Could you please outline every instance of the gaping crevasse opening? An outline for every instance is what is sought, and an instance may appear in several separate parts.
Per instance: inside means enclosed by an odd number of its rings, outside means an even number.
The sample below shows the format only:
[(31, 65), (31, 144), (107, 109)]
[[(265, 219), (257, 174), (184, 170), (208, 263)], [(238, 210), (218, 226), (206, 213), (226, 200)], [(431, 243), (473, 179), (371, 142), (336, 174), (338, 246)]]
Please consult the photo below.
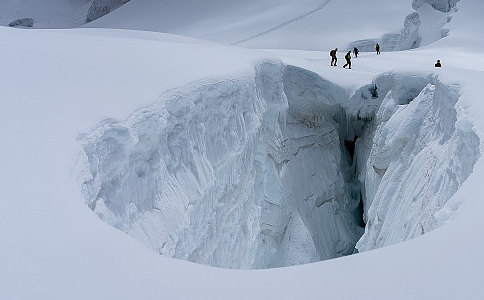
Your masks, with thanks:
[(441, 83), (436, 78), (399, 74), (383, 74), (350, 97), (343, 89), (307, 70), (274, 62), (267, 62), (257, 66), (254, 76), (195, 85), (163, 96), (159, 103), (137, 112), (125, 121), (108, 120), (80, 138), (83, 146), (81, 184), (87, 205), (103, 220), (137, 239), (158, 254), (225, 268), (267, 268), (306, 263), (338, 257), (403, 241), (435, 228), (448, 217), (447, 202), (470, 173), (479, 155), (479, 140), (466, 120), (459, 120), (454, 108), (459, 96), (455, 87)]

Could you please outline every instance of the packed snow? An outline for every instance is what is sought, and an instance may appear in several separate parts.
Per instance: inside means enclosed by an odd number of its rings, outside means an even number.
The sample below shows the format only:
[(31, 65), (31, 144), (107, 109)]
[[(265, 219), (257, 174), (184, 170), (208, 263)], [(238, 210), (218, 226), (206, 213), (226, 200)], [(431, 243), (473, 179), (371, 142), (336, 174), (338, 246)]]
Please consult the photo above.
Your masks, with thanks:
[[(400, 1), (398, 5), (381, 0), (359, 1), (198, 1), (93, 1), (23, 0), (0, 4), (0, 33), (6, 46), (0, 59), (3, 67), (0, 114), (2, 212), (0, 216), (2, 246), (0, 250), (0, 295), (7, 299), (137, 299), (247, 299), (339, 298), (382, 299), (447, 299), (484, 297), (479, 271), (484, 264), (480, 254), (483, 204), (479, 197), (484, 168), (481, 156), (483, 124), (480, 118), (484, 61), (480, 31), (484, 24), (479, 15), (484, 6), (480, 1)], [(99, 3), (109, 5), (109, 13), (85, 24), (90, 9)], [(357, 46), (361, 53), (352, 59), (352, 70), (342, 68), (345, 53)], [(329, 50), (339, 47), (337, 68), (330, 66)], [(373, 51), (377, 41), (383, 47), (380, 55)], [(433, 67), (437, 59), (442, 60), (442, 68)]]

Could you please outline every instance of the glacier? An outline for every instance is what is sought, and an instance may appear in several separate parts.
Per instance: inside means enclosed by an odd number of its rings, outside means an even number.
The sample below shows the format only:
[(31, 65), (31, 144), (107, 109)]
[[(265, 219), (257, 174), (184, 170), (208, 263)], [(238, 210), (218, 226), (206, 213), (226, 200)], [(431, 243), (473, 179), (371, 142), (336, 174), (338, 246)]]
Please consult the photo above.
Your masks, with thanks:
[(206, 79), (164, 94), (157, 103), (136, 112), (125, 120), (108, 119), (78, 138), (84, 148), (80, 156), (79, 183), (89, 208), (107, 223), (134, 237), (156, 253), (197, 263), (226, 268), (250, 269), (279, 267), (325, 260), (398, 243), (425, 233), (445, 222), (454, 210), (447, 202), (469, 175), (479, 156), (479, 140), (468, 121), (458, 119), (455, 105), (459, 97), (459, 86), (442, 82), (434, 75), (391, 73), (381, 74), (351, 95), (348, 91), (311, 71), (274, 60), (266, 60), (256, 64), (252, 73), (225, 78)]
[[(4, 42), (1, 121), (2, 197), (0, 264), (2, 298), (11, 299), (276, 299), (358, 298), (365, 299), (484, 299), (480, 271), (484, 203), (479, 198), (484, 166), (476, 151), (477, 133), (482, 153), (482, 89), (484, 60), (481, 37), (483, 1), (461, 1), (452, 9), (453, 0), (393, 1), (330, 1), (326, 7), (305, 18), (235, 47), (207, 42), (213, 40), (228, 44), (259, 33), (311, 10), (323, 1), (203, 1), (134, 0), (88, 25), (107, 29), (38, 30), (82, 26), (92, 0), (20, 0), (1, 3), (0, 30)], [(413, 12), (412, 2), (418, 5), (420, 46), (448, 31), (447, 37), (410, 51), (362, 52), (353, 62), (352, 70), (330, 67), (328, 49), (343, 49), (349, 42), (399, 31), (404, 17)], [(261, 104), (254, 116), (232, 123), (218, 116), (239, 120), (231, 105)], [(32, 29), (8, 28), (9, 21), (28, 16), (36, 20)], [(192, 263), (182, 259), (223, 267), (270, 268), (255, 270), (228, 270)], [(143, 29), (196, 36), (203, 40), (132, 30)], [(452, 22), (421, 35), (426, 24), (436, 25), (452, 17)], [(281, 103), (266, 105), (270, 88), (277, 92)], [(225, 132), (247, 138), (236, 145)], [(323, 258), (350, 254), (357, 251), (363, 253), (306, 264)], [(160, 9), (173, 1), (180, 10)], [(441, 59), (443, 68), (433, 68), (437, 59)], [(222, 194), (239, 190), (240, 196)], [(250, 132), (242, 132), (252, 119)], [(222, 147), (209, 146), (216, 139)], [(208, 200), (207, 193), (221, 197)], [(350, 281), (352, 274), (365, 274)], [(449, 3), (448, 9), (435, 3)], [(272, 268), (302, 263), (294, 267)]]

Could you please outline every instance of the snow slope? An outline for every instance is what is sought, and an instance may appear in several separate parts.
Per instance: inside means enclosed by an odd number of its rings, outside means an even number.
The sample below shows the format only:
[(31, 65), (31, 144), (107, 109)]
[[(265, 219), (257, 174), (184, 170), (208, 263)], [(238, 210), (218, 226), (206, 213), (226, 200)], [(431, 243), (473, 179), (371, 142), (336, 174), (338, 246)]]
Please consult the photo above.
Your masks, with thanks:
[[(483, 126), (479, 114), (483, 109), (480, 99), (484, 57), (479, 36), (481, 2), (462, 0), (448, 27), (450, 31), (446, 38), (416, 50), (381, 54), (365, 53), (353, 60), (353, 71), (330, 67), (326, 51), (255, 51), (176, 36), (147, 32), (99, 29), (53, 30), (20, 30), (0, 27), (0, 33), (8, 46), (0, 60), (6, 71), (2, 76), (0, 128), (1, 185), (3, 209), (0, 218), (2, 246), (0, 250), (0, 293), (10, 299), (92, 298), (147, 299), (214, 298), (318, 298), (323, 297), (383, 299), (436, 298), (440, 299), (481, 298), (484, 294), (479, 273), (483, 263), (481, 256), (482, 234), (476, 229), (482, 226), (479, 184), (484, 176), (480, 157)], [(439, 186), (439, 178), (447, 178), (442, 189), (430, 190), (417, 200), (420, 205), (428, 198), (434, 203), (428, 219), (444, 225), (417, 238), (388, 247), (324, 262), (270, 270), (236, 271), (213, 268), (165, 258), (152, 252), (120, 231), (105, 225), (85, 204), (86, 189), (82, 192), (78, 181), (79, 171), (86, 172), (86, 160), (78, 160), (80, 154), (105, 153), (98, 160), (108, 179), (123, 175), (149, 179), (150, 158), (140, 154), (171, 155), (170, 159), (161, 160), (181, 184), (198, 171), (197, 183), (174, 191), (198, 194), (206, 182), (246, 183), (242, 174), (260, 174), (259, 183), (275, 181), (268, 160), (259, 158), (279, 148), (277, 138), (307, 132), (310, 136), (334, 121), (322, 115), (335, 110), (327, 106), (337, 104), (352, 113), (361, 112), (366, 118), (375, 111), (375, 136), (387, 135), (386, 143), (375, 143), (375, 151), (364, 152), (379, 170), (382, 163), (398, 165), (396, 169), (388, 168), (380, 186), (391, 172), (417, 184), (430, 180), (423, 187)], [(273, 256), (288, 262), (305, 262), (323, 248), (305, 246), (306, 258), (290, 256), (301, 245), (310, 245), (307, 228), (320, 228), (317, 218), (308, 218), (303, 207), (298, 207), (289, 227), (293, 243), (278, 242), (293, 249), (285, 255)], [(383, 238), (394, 224), (385, 222), (373, 236), (375, 222), (368, 222), (361, 245), (371, 250), (373, 244), (365, 241), (383, 241), (377, 247), (390, 244)], [(202, 133), (200, 123), (215, 138), (201, 141), (221, 142), (209, 152), (188, 142)], [(207, 154), (223, 174), (231, 174), (230, 164), (246, 164), (247, 169), (232, 177), (214, 176), (206, 159), (196, 153)], [(370, 105), (361, 100), (373, 82), (377, 84), (382, 106)], [(165, 128), (173, 143), (161, 144), (162, 152), (149, 146), (157, 143), (149, 133)], [(244, 206), (231, 205), (225, 224), (238, 224), (237, 216), (247, 216)], [(382, 208), (376, 195), (366, 215), (367, 221), (378, 216)], [(132, 170), (108, 156), (123, 157), (134, 152)], [(387, 160), (398, 156), (381, 156), (386, 147), (407, 154), (403, 160)], [(418, 130), (423, 134), (411, 146), (401, 147), (401, 141)], [(307, 184), (296, 176), (287, 180), (285, 186)], [(302, 167), (303, 160), (286, 169), (289, 174)], [(417, 210), (403, 210), (413, 224)], [(116, 181), (111, 186), (104, 184), (104, 192), (123, 185)], [(445, 67), (435, 70), (432, 65), (438, 57)], [(223, 227), (221, 235), (240, 240)], [(317, 151), (303, 154), (316, 162)], [(247, 196), (239, 183), (233, 190)], [(345, 45), (353, 40), (345, 37), (337, 42)], [(196, 221), (209, 227), (214, 224), (201, 219)], [(357, 130), (356, 123), (341, 132)], [(89, 173), (82, 173), (84, 182), (89, 183)], [(264, 191), (265, 196), (272, 196), (273, 189)], [(307, 198), (315, 204), (323, 198)], [(367, 167), (359, 174), (367, 174), (372, 168)], [(188, 233), (205, 241), (197, 232)], [(178, 218), (168, 210), (166, 217)], [(103, 159), (116, 164), (102, 165)], [(390, 212), (387, 221), (396, 221)], [(133, 186), (120, 192), (133, 192)], [(278, 133), (264, 138), (257, 135)], [(373, 180), (366, 190), (375, 188)], [(176, 199), (191, 199), (178, 194)], [(307, 192), (306, 187), (292, 191)], [(218, 249), (226, 244), (209, 246)], [(303, 169), (319, 166), (307, 164)], [(473, 63), (463, 64), (470, 57)], [(397, 77), (399, 84), (390, 84)], [(438, 176), (445, 169), (446, 177)], [(250, 223), (244, 222), (248, 233)]]
[[(146, 30), (172, 33), (252, 48), (300, 49), (311, 50), (331, 49), (337, 45), (341, 48), (351, 41), (366, 38), (377, 38), (386, 33), (400, 30), (403, 25), (404, 16), (414, 10), (404, 1), (393, 2), (391, 6), (380, 0), (373, 0), (364, 2), (347, 0), (339, 1), (316, 0), (290, 1), (259, 1), (251, 0), (242, 2), (234, 0), (201, 2), (192, 0), (163, 2), (151, 0), (138, 0), (127, 4), (112, 13), (85, 26), (92, 27), (101, 27)], [(378, 15), (373, 14), (373, 8), (378, 8)], [(366, 22), (367, 18), (373, 20)], [(336, 13), (340, 18), (335, 18)]]

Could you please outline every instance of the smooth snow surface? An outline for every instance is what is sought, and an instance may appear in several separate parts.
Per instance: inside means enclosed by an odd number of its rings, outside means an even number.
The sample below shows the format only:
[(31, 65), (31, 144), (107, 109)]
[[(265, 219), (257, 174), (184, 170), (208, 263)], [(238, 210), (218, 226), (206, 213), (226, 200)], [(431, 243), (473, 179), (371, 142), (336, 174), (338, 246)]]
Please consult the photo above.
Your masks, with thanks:
[[(290, 49), (319, 50), (337, 46), (343, 47), (351, 41), (366, 38), (378, 38), (385, 33), (399, 31), (403, 24), (405, 15), (413, 11), (411, 5), (403, 1), (396, 1), (388, 6), (384, 0), (359, 1), (345, 0), (339, 1), (317, 0), (285, 1), (268, 0), (264, 1), (250, 0), (241, 2), (237, 0), (200, 2), (195, 0), (175, 1), (138, 0), (128, 3), (111, 14), (86, 25), (90, 27), (101, 27), (133, 29), (166, 32), (252, 48), (267, 48)], [(361, 23), (353, 21), (345, 21), (354, 18), (374, 18), (372, 7), (380, 10), (374, 21)], [(337, 13), (341, 18), (334, 18)]]
[[(480, 14), (484, 6), (480, 0), (442, 1), (322, 1), (171, 1), (133, 0), (81, 29), (92, 1), (22, 0), (0, 3), (0, 35), (5, 46), (2, 55), (0, 130), (0, 183), (2, 210), (0, 214), (0, 295), (6, 299), (354, 299), (484, 299), (482, 282), (483, 204), (479, 197), (484, 171), (482, 156), (484, 57), (480, 30), (484, 25)], [(352, 70), (343, 69), (345, 49), (360, 46), (360, 55), (352, 60)], [(10, 21), (33, 17), (33, 29), (8, 28)], [(339, 46), (338, 67), (330, 67), (329, 50)], [(373, 53), (375, 41), (382, 42), (382, 54)], [(229, 270), (224, 268), (258, 269), (273, 268), (268, 270)], [(433, 66), (438, 58), (443, 62), (440, 69)]]

